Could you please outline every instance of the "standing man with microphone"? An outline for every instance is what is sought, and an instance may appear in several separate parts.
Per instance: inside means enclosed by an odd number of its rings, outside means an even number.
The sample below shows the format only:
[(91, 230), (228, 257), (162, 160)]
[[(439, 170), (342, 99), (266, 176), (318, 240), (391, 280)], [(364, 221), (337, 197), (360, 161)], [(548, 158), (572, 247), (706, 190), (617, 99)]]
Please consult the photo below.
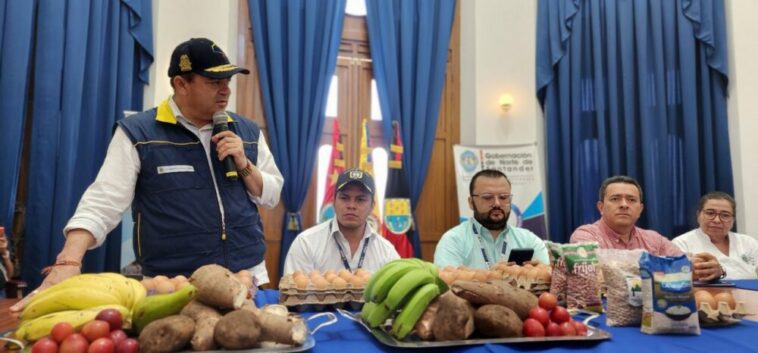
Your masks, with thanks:
[[(133, 246), (136, 258), (145, 276), (190, 274), (201, 265), (216, 263), (235, 271), (250, 270), (258, 285), (269, 281), (264, 262), (265, 244), (258, 205), (271, 208), (278, 204), (283, 180), (259, 126), (247, 118), (225, 110), (231, 93), (229, 80), (237, 73), (249, 74), (249, 70), (233, 65), (221, 49), (209, 39), (193, 38), (178, 45), (172, 53), (168, 74), (174, 94), (157, 107), (119, 121), (98, 176), (83, 195), (75, 213), (64, 229), (66, 241), (54, 264), (46, 269), (47, 275), (39, 290), (80, 273), (81, 262), (86, 250), (100, 246), (108, 233), (118, 225), (125, 210), (131, 206), (134, 223)], [(20, 311), (25, 304), (25, 299), (13, 307), (11, 311)]]

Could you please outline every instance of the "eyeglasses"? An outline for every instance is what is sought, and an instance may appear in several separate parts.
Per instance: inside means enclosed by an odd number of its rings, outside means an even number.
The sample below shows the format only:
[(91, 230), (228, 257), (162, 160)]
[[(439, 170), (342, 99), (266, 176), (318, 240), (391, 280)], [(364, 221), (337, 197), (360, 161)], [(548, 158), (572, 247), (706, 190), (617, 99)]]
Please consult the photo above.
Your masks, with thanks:
[(734, 215), (728, 212), (718, 212), (714, 210), (710, 209), (707, 210), (705, 210), (701, 211), (705, 218), (709, 220), (714, 220), (717, 215), (718, 215), (721, 221), (724, 222), (728, 222), (734, 219)]
[(484, 194), (471, 194), (471, 197), (478, 197), (484, 201), (488, 203), (493, 203), (496, 199), (502, 203), (506, 204), (510, 204), (511, 201), (513, 196), (512, 194), (492, 194), (486, 193)]

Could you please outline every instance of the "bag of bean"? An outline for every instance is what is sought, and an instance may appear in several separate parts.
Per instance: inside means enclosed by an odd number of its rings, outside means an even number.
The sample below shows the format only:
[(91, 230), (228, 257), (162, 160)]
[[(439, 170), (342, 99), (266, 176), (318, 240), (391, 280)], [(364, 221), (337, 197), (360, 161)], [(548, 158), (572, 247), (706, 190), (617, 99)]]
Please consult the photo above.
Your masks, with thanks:
[(566, 270), (565, 261), (562, 254), (562, 245), (560, 244), (547, 241), (546, 244), (550, 258), (550, 262), (552, 267), (552, 273), (550, 285), (550, 293), (556, 296), (560, 305), (566, 305), (567, 274)]
[(562, 246), (563, 256), (565, 260), (566, 271), (568, 275), (567, 280), (567, 308), (571, 309), (575, 308), (602, 313), (603, 311), (600, 290), (600, 282), (598, 278), (599, 272), (597, 251), (599, 247), (598, 242), (585, 242), (587, 243), (566, 244)]
[(601, 270), (603, 274), (606, 299), (606, 325), (611, 326), (635, 326), (641, 324), (642, 310), (641, 279), (639, 273), (639, 260), (643, 251), (639, 249), (633, 250), (611, 249), (599, 249), (598, 253)]
[(641, 326), (641, 332), (651, 334), (660, 334), (667, 333), (700, 335), (699, 319), (693, 294), (692, 271), (692, 264), (686, 255), (674, 257), (660, 257), (644, 252), (639, 259), (640, 273), (642, 284), (643, 310)]

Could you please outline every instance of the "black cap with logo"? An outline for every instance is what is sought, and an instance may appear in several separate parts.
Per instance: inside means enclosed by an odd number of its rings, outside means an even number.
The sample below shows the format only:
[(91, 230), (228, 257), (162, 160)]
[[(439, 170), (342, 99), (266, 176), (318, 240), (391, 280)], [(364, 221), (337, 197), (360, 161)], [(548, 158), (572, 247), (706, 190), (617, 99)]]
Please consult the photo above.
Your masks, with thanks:
[(212, 41), (206, 38), (193, 38), (178, 45), (173, 51), (168, 71), (168, 76), (171, 77), (187, 73), (195, 73), (209, 78), (218, 79), (228, 78), (238, 73), (249, 74), (249, 70), (231, 64), (225, 53)]
[(375, 191), (375, 186), (373, 178), (370, 174), (362, 170), (356, 168), (352, 168), (346, 170), (338, 176), (336, 187), (337, 191), (340, 191), (346, 186), (353, 183), (357, 183), (361, 186), (373, 196)]

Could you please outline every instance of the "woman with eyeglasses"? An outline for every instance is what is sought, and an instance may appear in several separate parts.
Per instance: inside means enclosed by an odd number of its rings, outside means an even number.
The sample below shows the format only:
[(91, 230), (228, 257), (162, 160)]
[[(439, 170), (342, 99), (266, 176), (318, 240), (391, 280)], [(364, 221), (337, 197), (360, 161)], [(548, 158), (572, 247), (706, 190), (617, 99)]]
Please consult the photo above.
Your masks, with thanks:
[(723, 192), (712, 192), (703, 196), (700, 200), (697, 216), (698, 228), (674, 238), (673, 243), (686, 252), (691, 253), (707, 252), (715, 255), (725, 272), (722, 278), (739, 279), (753, 279), (758, 278), (758, 240), (747, 235), (731, 232), (736, 212), (736, 203), (733, 197)]

